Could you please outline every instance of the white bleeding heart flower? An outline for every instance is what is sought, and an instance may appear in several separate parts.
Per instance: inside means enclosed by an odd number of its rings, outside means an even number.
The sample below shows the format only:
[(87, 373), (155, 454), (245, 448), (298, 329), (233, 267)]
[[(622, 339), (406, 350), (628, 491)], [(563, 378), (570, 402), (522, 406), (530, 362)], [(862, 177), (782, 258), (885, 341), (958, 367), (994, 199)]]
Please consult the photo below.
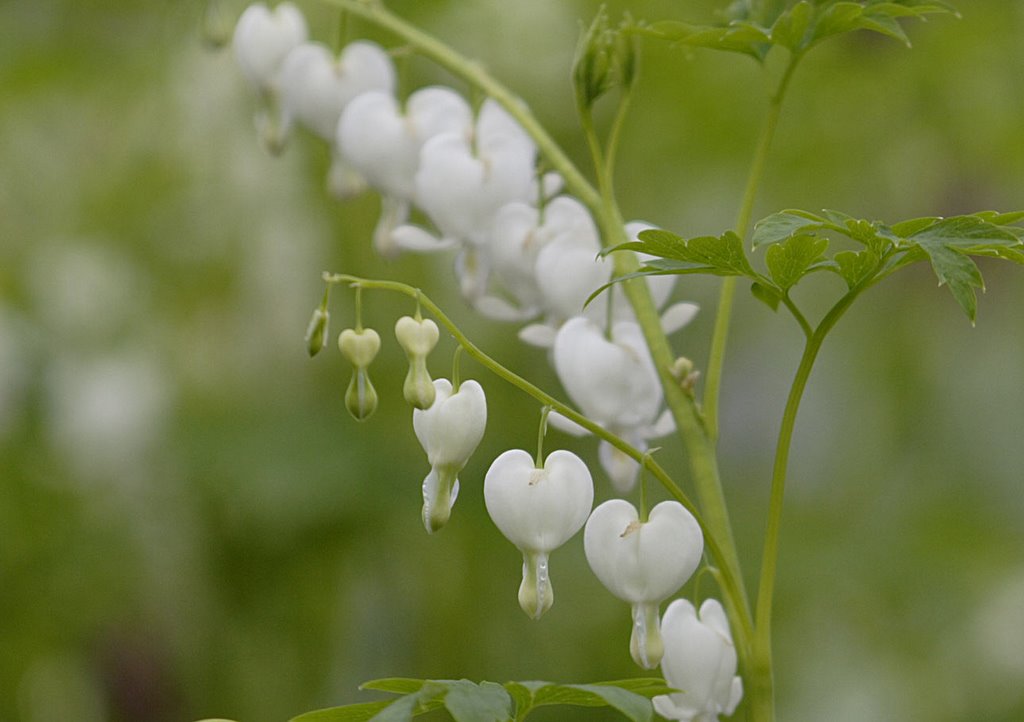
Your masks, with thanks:
[[(382, 213), (374, 233), (374, 245), (384, 256), (393, 256), (400, 249), (393, 235), (395, 229), (406, 223), (415, 189), (414, 179), (419, 166), (420, 152), (426, 140), (443, 133), (452, 133), (468, 137), (472, 134), (473, 118), (469, 104), (453, 90), (439, 86), (420, 89), (409, 96), (403, 112), (391, 92), (373, 91), (362, 94), (346, 106), (337, 127), (337, 145), (344, 158), (366, 178), (368, 182), (382, 194)], [(427, 249), (435, 244), (427, 242)]]
[[(625, 321), (614, 322), (610, 339), (606, 337), (599, 325), (588, 317), (577, 316), (564, 323), (555, 336), (553, 347), (554, 365), (563, 387), (583, 414), (642, 450), (647, 449), (647, 440), (670, 433), (675, 426), (668, 411), (661, 412), (663, 394), (658, 375), (641, 330), (636, 323)], [(639, 467), (635, 462), (603, 442), (600, 451), (601, 464), (619, 491), (626, 493), (634, 486)], [(553, 413), (550, 419), (553, 425), (571, 433), (581, 433), (581, 428)]]
[(296, 119), (328, 142), (334, 143), (340, 117), (347, 104), (361, 94), (370, 91), (392, 92), (395, 84), (395, 73), (392, 61), (386, 51), (374, 42), (357, 41), (348, 44), (338, 57), (323, 44), (312, 42), (303, 43), (292, 49), (284, 59), (280, 72), (280, 86), (283, 120), (286, 131)]
[[(570, 196), (559, 196), (546, 203), (542, 209), (521, 201), (514, 201), (503, 206), (496, 214), (487, 249), (491, 262), (488, 294), (477, 299), (475, 306), (483, 314), (499, 320), (524, 320), (542, 313), (553, 315), (552, 304), (546, 300), (548, 290), (538, 281), (537, 270), (538, 258), (544, 248), (557, 239), (570, 239), (585, 247), (589, 260), (596, 256), (599, 245), (597, 230), (587, 209), (576, 199)], [(566, 276), (561, 276), (559, 286), (566, 281)], [(573, 273), (567, 278), (576, 278)]]
[(463, 382), (456, 390), (446, 378), (433, 381), (436, 398), (430, 408), (413, 410), (413, 425), (416, 436), (427, 455), (431, 469), (422, 486), (424, 504), (422, 514), (425, 527), (431, 533), (441, 528), (448, 520), (458, 492), (458, 476), (482, 438), (486, 424), (486, 399), (480, 384), (472, 380)]
[(658, 607), (661, 602), (674, 594), (693, 574), (700, 562), (703, 551), (703, 536), (698, 522), (682, 505), (674, 501), (661, 502), (652, 509), (646, 522), (641, 520), (634, 506), (623, 499), (612, 499), (598, 506), (591, 515), (584, 532), (584, 548), (589, 565), (602, 584), (614, 595), (632, 605), (633, 627), (630, 646), (632, 655), (637, 664), (648, 669), (656, 667), (661, 660), (663, 649), (659, 630)]
[(278, 76), (284, 58), (293, 48), (306, 41), (308, 34), (306, 22), (300, 10), (290, 2), (283, 2), (272, 11), (261, 1), (247, 7), (240, 17), (234, 31), (232, 44), (237, 64), (247, 81), (257, 90), (264, 93), (276, 92)]
[[(484, 102), (476, 122), (472, 139), (461, 133), (444, 133), (434, 136), (423, 145), (414, 182), (416, 203), (430, 217), (440, 234), (437, 238), (423, 229), (407, 230), (408, 226), (396, 229), (395, 236), (403, 247), (408, 239), (410, 250), (420, 251), (449, 248), (463, 243), (481, 250), (486, 244), (497, 212), (504, 204), (517, 200), (527, 202), (535, 196), (535, 170), (536, 148), (518, 125), (495, 101), (489, 99)], [(470, 269), (484, 269), (490, 266), (486, 262), (465, 264)], [(466, 286), (475, 289), (484, 285), (475, 280)]]
[(593, 483), (588, 468), (578, 456), (566, 450), (557, 450), (548, 455), (542, 468), (538, 468), (533, 458), (523, 450), (509, 450), (500, 455), (490, 466), (484, 480), (484, 498), (488, 512), (497, 527), (523, 554), (523, 577), (519, 592), (519, 605), (531, 618), (538, 619), (553, 604), (553, 593), (549, 573), (549, 554), (567, 541), (582, 528), (590, 513), (593, 501)]
[(446, 87), (432, 86), (418, 90), (410, 95), (402, 109), (391, 92), (373, 91), (362, 94), (346, 106), (337, 128), (337, 143), (344, 155), (367, 179), (373, 187), (386, 195), (411, 201), (414, 191), (414, 178), (419, 165), (419, 152), (425, 142), (432, 137), (444, 133), (454, 133), (469, 137), (473, 124), (472, 110), (467, 102), (456, 92)]
[(658, 714), (668, 719), (686, 722), (717, 722), (720, 715), (731, 715), (741, 700), (743, 693), (742, 679), (736, 675), (737, 657), (725, 611), (717, 600), (707, 598), (701, 606), (699, 614), (688, 600), (675, 600), (669, 606), (664, 616), (662, 628), (665, 649), (661, 664), (663, 674), (668, 685), (685, 691), (653, 697), (653, 705)]

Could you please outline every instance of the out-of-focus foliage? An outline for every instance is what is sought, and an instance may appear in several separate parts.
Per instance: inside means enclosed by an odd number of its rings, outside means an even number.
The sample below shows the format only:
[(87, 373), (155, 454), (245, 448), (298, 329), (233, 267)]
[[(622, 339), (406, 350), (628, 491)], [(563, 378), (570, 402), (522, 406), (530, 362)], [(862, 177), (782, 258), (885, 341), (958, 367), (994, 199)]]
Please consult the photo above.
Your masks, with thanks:
[[(449, 260), (408, 256), (387, 264), (368, 251), (376, 198), (337, 204), (323, 190), (328, 153), (313, 139), (299, 136), (281, 159), (263, 154), (251, 124), (254, 102), (227, 54), (203, 47), (200, 4), (15, 0), (0, 6), (0, 528), (0, 720), (178, 720), (217, 716), (271, 722), (314, 708), (355, 701), (360, 680), (389, 676), (586, 681), (635, 675), (627, 650), (629, 612), (590, 576), (578, 541), (558, 551), (557, 603), (539, 624), (518, 609), (519, 555), (487, 521), (479, 482), (490, 460), (509, 447), (532, 448), (538, 409), (468, 363), (462, 370), (487, 388), (491, 427), (467, 468), (451, 523), (428, 539), (419, 521), (420, 483), (427, 470), (402, 397), (405, 357), (387, 334), (373, 373), (381, 404), (371, 421), (356, 425), (343, 409), (347, 367), (332, 347), (310, 361), (302, 337), (325, 269), (394, 277), (429, 288), (493, 356), (555, 388), (543, 354), (522, 347), (504, 327), (475, 319), (456, 296)], [(1024, 513), (1022, 281), (1019, 272), (980, 260), (988, 286), (973, 330), (924, 264), (869, 292), (827, 342), (798, 421), (775, 609), (780, 716), (785, 719), (1017, 720), (1024, 716)], [(873, 34), (855, 34), (817, 47), (794, 78), (756, 216), (787, 208), (841, 208), (860, 218), (902, 218), (1020, 207), (1024, 192), (1024, 5), (997, 0), (973, 0), (959, 21), (941, 17), (906, 25), (914, 50)], [(732, 223), (762, 110), (761, 69), (747, 58), (645, 42), (617, 180), (625, 212), (689, 237), (723, 233)], [(593, 1), (392, 2), (393, 7), (486, 64), (523, 94), (582, 164), (585, 155), (573, 115), (569, 71), (580, 24), (597, 10)], [(721, 416), (724, 478), (744, 559), (756, 560), (762, 535), (771, 449), (800, 331), (750, 297), (738, 301)], [(682, 282), (679, 295), (702, 303), (707, 311), (674, 342), (700, 366), (710, 333), (716, 281)], [(610, 18), (629, 8), (639, 19), (709, 20), (718, 2), (609, 2)], [(411, 308), (402, 300), (367, 294), (363, 322), (383, 330)], [(317, 36), (330, 42), (337, 19), (329, 7), (303, 2)], [(809, 307), (843, 280), (820, 273), (797, 290)], [(405, 72), (408, 88), (451, 78), (414, 59)], [(445, 376), (452, 341), (444, 338), (430, 360), (433, 376)], [(334, 328), (352, 325), (350, 299), (334, 294)], [(595, 443), (553, 435), (551, 441), (593, 456)], [(663, 462), (683, 469), (677, 451), (665, 450)], [(599, 499), (612, 495), (606, 480), (597, 479)]]

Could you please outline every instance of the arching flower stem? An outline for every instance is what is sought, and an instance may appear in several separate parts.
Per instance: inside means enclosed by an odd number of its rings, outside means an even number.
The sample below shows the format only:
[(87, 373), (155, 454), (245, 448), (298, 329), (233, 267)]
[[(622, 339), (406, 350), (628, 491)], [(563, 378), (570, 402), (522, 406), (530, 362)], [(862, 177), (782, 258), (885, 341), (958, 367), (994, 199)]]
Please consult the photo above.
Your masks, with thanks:
[[(413, 298), (450, 333), (465, 353), (500, 378), (523, 391), (544, 405), (564, 416), (621, 451), (641, 465), (678, 501), (696, 518), (703, 532), (707, 551), (722, 565), (723, 549), (714, 529), (707, 525), (697, 507), (657, 461), (651, 455), (636, 448), (499, 363), (474, 344), (443, 311), (421, 290), (409, 285), (394, 281), (365, 279), (345, 274), (334, 274), (325, 272), (322, 279), (329, 284), (346, 284), (358, 289), (372, 289), (396, 292)], [(740, 581), (723, 563), (720, 576), (724, 595), (731, 603), (739, 606), (741, 590)], [(749, 616), (738, 617), (740, 633), (744, 639), (753, 639), (753, 625)]]

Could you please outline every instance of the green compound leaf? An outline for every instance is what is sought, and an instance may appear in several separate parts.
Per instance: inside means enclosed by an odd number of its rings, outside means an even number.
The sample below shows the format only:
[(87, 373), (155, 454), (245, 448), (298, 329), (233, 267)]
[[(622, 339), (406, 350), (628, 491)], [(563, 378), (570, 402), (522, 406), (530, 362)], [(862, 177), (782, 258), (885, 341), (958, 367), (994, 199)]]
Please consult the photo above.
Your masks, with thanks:
[(824, 39), (858, 30), (873, 31), (893, 38), (909, 47), (910, 41), (897, 19), (905, 17), (922, 18), (930, 14), (951, 14), (958, 17), (957, 11), (948, 4), (940, 2), (915, 2), (911, 0), (900, 2), (881, 2), (877, 0), (867, 0), (863, 2), (839, 2), (827, 3), (819, 8), (811, 30), (804, 38), (798, 51), (805, 51)]
[(449, 684), (444, 700), (445, 706), (456, 722), (504, 722), (510, 719), (512, 699), (507, 691), (499, 684), (484, 681), (478, 685), (468, 680), (458, 680)]
[(787, 291), (809, 272), (824, 267), (824, 252), (828, 246), (828, 240), (819, 236), (808, 234), (791, 235), (787, 240), (769, 246), (766, 256), (766, 264), (773, 281), (783, 291)]
[(660, 21), (638, 28), (638, 32), (678, 44), (739, 53), (752, 57), (760, 62), (764, 60), (772, 43), (771, 38), (766, 30), (748, 22), (735, 21), (723, 26), (692, 24), (675, 21)]
[(720, 236), (703, 236), (687, 240), (667, 231), (655, 229), (643, 231), (639, 234), (639, 241), (623, 244), (610, 250), (634, 250), (665, 259), (682, 262), (682, 266), (670, 267), (651, 261), (646, 266), (663, 271), (702, 272), (725, 276), (740, 276), (757, 277), (746, 256), (741, 239), (731, 230)]

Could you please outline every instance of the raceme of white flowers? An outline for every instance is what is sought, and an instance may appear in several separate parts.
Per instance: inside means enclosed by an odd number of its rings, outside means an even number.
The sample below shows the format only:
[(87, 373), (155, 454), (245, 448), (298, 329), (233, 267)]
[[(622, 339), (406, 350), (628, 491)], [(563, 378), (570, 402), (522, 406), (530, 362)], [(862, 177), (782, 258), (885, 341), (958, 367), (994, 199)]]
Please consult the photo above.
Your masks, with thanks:
[[(402, 252), (452, 252), (459, 288), (473, 309), (490, 319), (523, 324), (518, 336), (525, 343), (547, 350), (562, 385), (584, 415), (641, 450), (673, 429), (656, 370), (629, 304), (614, 288), (583, 309), (589, 294), (612, 278), (612, 264), (599, 256), (602, 238), (588, 210), (579, 200), (562, 192), (562, 178), (539, 170), (537, 146), (517, 121), (493, 99), (484, 99), (477, 110), (450, 87), (431, 86), (397, 97), (395, 68), (387, 51), (371, 41), (353, 41), (338, 52), (311, 40), (305, 20), (296, 6), (284, 1), (272, 9), (260, 2), (245, 8), (234, 30), (233, 47), (239, 70), (258, 95), (256, 126), (265, 148), (280, 153), (297, 124), (329, 143), (333, 159), (326, 184), (341, 199), (370, 187), (381, 195), (381, 213), (372, 237), (375, 250), (390, 258)], [(548, 556), (586, 524), (584, 543), (588, 562), (605, 587), (633, 606), (632, 655), (644, 667), (662, 666), (669, 683), (688, 692), (657, 698), (658, 712), (674, 719), (707, 721), (731, 712), (742, 693), (727, 623), (718, 602), (705, 602), (698, 619), (687, 602), (674, 601), (665, 617), (663, 650), (659, 605), (688, 581), (702, 557), (703, 538), (696, 520), (678, 502), (661, 502), (643, 522), (634, 506), (621, 499), (606, 502), (591, 513), (595, 489), (584, 461), (564, 449), (550, 454), (542, 465), (523, 450), (510, 450), (493, 461), (484, 481), (486, 507), (497, 527), (524, 555), (519, 604), (532, 618), (539, 618), (553, 603)], [(424, 526), (432, 533), (447, 523), (459, 489), (458, 475), (481, 440), (486, 422), (486, 398), (477, 381), (430, 380), (425, 359), (440, 338), (435, 322), (417, 317), (400, 318), (394, 332), (410, 363), (402, 392), (413, 408), (413, 428), (432, 466), (422, 485)], [(357, 419), (366, 419), (378, 405), (367, 370), (381, 343), (375, 331), (360, 329), (343, 331), (338, 345), (354, 367), (345, 403)], [(634, 460), (604, 441), (597, 450), (601, 466), (621, 494), (633, 489), (640, 468)], [(662, 328), (669, 334), (688, 324), (698, 310), (694, 304), (677, 303), (662, 310)], [(320, 350), (327, 334), (326, 302), (311, 321), (307, 337), (310, 353)], [(663, 309), (673, 290), (674, 276), (647, 279), (655, 306)], [(578, 436), (585, 430), (554, 412), (551, 424)], [(629, 223), (624, 230), (632, 238), (649, 224)], [(417, 208), (427, 224), (409, 222)]]

